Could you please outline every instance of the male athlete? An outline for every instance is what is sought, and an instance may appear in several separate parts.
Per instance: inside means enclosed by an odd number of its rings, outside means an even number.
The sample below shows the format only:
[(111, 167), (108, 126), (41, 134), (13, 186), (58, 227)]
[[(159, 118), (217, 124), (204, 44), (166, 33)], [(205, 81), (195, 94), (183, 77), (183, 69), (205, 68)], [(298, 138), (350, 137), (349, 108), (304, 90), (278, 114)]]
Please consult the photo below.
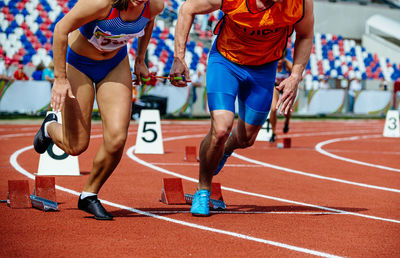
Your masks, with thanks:
[[(291, 75), (280, 83), (277, 89), (283, 92), (277, 104), (281, 113), (287, 114), (291, 109), (297, 93), (297, 88), (310, 55), (313, 43), (313, 0), (187, 0), (180, 8), (175, 31), (175, 46), (174, 61), (170, 73), (170, 77), (181, 76), (189, 77), (189, 71), (185, 61), (185, 48), (188, 35), (196, 14), (205, 14), (220, 9), (225, 13), (215, 30), (217, 37), (210, 52), (206, 75), (208, 103), (211, 114), (211, 128), (201, 143), (200, 150), (200, 160), (199, 183), (191, 209), (192, 216), (209, 216), (209, 202), (212, 178), (219, 172), (232, 152), (238, 148), (246, 148), (252, 146), (259, 131), (267, 116), (270, 109), (276, 73), (277, 61), (281, 58), (286, 47), (287, 41), (291, 34), (296, 30), (296, 37), (294, 53), (293, 68)], [(237, 96), (239, 105), (237, 126), (232, 130), (235, 114), (234, 104)], [(185, 81), (171, 81), (176, 86), (181, 87), (186, 85)]]

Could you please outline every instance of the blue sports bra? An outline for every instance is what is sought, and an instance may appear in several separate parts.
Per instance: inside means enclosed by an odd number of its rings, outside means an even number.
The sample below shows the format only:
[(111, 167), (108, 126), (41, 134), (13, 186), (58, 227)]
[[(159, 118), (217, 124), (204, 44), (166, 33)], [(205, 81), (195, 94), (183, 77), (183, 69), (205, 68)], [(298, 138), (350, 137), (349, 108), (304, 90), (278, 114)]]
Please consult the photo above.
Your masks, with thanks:
[(112, 8), (109, 15), (104, 20), (95, 20), (88, 23), (79, 28), (82, 35), (86, 37), (91, 44), (100, 50), (109, 52), (118, 49), (127, 44), (130, 39), (143, 36), (144, 34), (144, 29), (150, 18), (150, 1), (146, 2), (140, 17), (134, 21), (130, 22), (126, 22), (121, 19), (119, 10)]

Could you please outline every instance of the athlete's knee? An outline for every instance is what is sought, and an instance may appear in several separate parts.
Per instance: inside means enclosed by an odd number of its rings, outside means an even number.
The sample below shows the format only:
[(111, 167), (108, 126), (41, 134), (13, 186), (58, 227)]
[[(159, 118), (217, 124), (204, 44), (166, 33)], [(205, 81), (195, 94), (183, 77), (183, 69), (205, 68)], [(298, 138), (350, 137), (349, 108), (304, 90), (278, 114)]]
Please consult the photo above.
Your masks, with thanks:
[(89, 141), (84, 141), (79, 143), (73, 144), (66, 146), (66, 148), (65, 152), (73, 156), (77, 156), (83, 153), (83, 152), (87, 150), (89, 143)]
[(229, 135), (231, 131), (231, 127), (220, 127), (222, 126), (214, 128), (213, 137), (214, 140), (216, 145), (220, 145), (224, 144), (229, 136)]
[(124, 132), (116, 132), (104, 138), (104, 141), (106, 149), (109, 153), (115, 153), (119, 151), (124, 148), (127, 137), (126, 133)]
[(223, 145), (226, 141), (227, 140), (232, 129), (233, 124), (234, 120), (234, 114), (230, 112), (226, 111), (214, 111), (213, 113), (212, 126), (212, 141), (213, 139), (215, 145)]

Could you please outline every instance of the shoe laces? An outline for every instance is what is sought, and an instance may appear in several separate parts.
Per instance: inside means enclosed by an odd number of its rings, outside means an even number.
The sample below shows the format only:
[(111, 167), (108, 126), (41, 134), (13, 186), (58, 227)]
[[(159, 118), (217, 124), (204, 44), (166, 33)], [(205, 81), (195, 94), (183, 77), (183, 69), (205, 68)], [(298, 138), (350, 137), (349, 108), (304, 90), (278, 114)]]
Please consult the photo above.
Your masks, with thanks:
[(198, 196), (198, 206), (203, 207), (207, 207), (209, 205), (209, 201), (208, 194), (206, 193), (199, 193)]

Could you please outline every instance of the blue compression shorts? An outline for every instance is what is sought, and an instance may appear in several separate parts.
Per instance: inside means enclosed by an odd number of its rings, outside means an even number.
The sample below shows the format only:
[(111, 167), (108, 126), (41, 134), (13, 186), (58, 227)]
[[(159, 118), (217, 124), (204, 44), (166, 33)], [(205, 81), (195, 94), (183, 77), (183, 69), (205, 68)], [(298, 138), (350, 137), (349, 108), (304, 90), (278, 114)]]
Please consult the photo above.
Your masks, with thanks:
[(116, 67), (127, 55), (127, 46), (122, 47), (112, 58), (105, 60), (94, 60), (84, 56), (79, 55), (75, 52), (68, 46), (67, 55), (67, 63), (73, 66), (78, 70), (86, 75), (95, 83), (97, 83), (104, 79), (110, 71)]
[(235, 64), (224, 57), (219, 53), (214, 44), (210, 52), (207, 68), (207, 77), (206, 75), (208, 105), (210, 111), (217, 110), (228, 110), (235, 113), (235, 102), (236, 96), (238, 96), (239, 112), (239, 117), (247, 123), (253, 125), (261, 125), (265, 122), (271, 107), (275, 79), (276, 75), (277, 61), (258, 66), (247, 66)]

